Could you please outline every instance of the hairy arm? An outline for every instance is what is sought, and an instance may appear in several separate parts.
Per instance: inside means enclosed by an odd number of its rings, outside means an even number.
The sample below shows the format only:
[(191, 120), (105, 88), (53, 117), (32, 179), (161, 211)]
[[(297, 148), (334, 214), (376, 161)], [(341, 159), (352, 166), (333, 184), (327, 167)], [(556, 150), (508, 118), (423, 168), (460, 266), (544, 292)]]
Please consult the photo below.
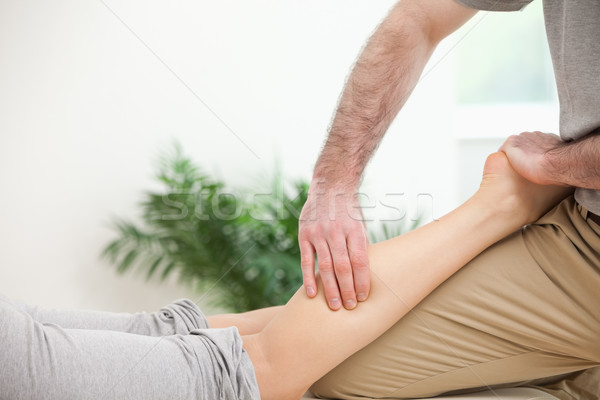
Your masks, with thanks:
[(600, 189), (600, 133), (592, 134), (576, 141), (570, 142), (564, 142), (557, 135), (538, 132), (524, 132), (519, 135), (509, 137), (502, 147), (514, 168), (523, 176), (533, 182), (543, 184), (570, 186), (592, 189)]
[(325, 186), (340, 186), (353, 190), (357, 188), (364, 169), (370, 158), (390, 124), (406, 101), (417, 83), (425, 65), (438, 42), (469, 19), (476, 12), (451, 1), (420, 1), (402, 1), (396, 4), (366, 44), (348, 79), (330, 128), (328, 138), (315, 167), (314, 178), (325, 181)]
[(348, 79), (332, 122), (327, 140), (315, 167), (308, 198), (300, 216), (299, 239), (304, 286), (309, 297), (314, 297), (317, 292), (314, 267), (316, 253), (324, 291), (330, 308), (336, 310), (343, 306), (350, 310), (367, 298), (370, 288), (369, 264), (366, 246), (368, 242), (356, 193), (364, 169), (390, 124), (413, 90), (428, 59), (439, 41), (467, 21), (477, 11), (461, 6), (453, 0), (403, 0), (396, 4), (366, 44)]
[(554, 181), (554, 184), (560, 184), (591, 189), (600, 189), (600, 135), (596, 134), (575, 142), (567, 142), (549, 151), (545, 155), (545, 166), (548, 172), (548, 176), (555, 178), (548, 181)]

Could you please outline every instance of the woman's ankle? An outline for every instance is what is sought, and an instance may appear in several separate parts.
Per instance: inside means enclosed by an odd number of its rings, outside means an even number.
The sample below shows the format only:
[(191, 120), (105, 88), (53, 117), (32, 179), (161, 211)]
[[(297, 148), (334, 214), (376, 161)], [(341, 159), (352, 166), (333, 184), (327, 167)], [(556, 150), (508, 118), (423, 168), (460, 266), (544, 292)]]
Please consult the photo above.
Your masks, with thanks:
[(494, 211), (500, 219), (505, 219), (516, 227), (532, 223), (570, 193), (571, 189), (564, 187), (545, 186), (530, 182), (515, 171), (504, 153), (499, 152), (488, 156), (485, 164), (482, 182), (478, 191), (473, 197), (477, 202)]

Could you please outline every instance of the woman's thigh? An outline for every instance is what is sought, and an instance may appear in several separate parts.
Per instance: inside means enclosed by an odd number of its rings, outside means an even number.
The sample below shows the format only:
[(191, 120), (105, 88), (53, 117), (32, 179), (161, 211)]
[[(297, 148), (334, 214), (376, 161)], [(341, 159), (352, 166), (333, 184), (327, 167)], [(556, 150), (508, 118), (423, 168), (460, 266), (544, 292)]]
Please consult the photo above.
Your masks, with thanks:
[(122, 399), (163, 399), (168, 398), (187, 399), (212, 398), (235, 399), (254, 399), (259, 397), (251, 362), (242, 348), (242, 340), (235, 328), (217, 329), (194, 329), (185, 335), (173, 335), (157, 337), (107, 330), (81, 329), (66, 329), (53, 323), (44, 323), (37, 321), (18, 304), (0, 297), (0, 399), (47, 399), (52, 400), (117, 398)]
[(600, 296), (600, 229), (590, 225), (575, 202), (569, 199), (535, 224), (515, 233), (487, 250), (444, 283), (390, 329), (371, 344), (353, 355), (313, 385), (311, 392), (326, 397), (350, 399), (379, 398), (401, 398), (431, 396), (450, 391), (515, 383), (562, 374), (600, 364), (600, 347), (596, 339), (600, 331), (600, 312), (597, 306)]

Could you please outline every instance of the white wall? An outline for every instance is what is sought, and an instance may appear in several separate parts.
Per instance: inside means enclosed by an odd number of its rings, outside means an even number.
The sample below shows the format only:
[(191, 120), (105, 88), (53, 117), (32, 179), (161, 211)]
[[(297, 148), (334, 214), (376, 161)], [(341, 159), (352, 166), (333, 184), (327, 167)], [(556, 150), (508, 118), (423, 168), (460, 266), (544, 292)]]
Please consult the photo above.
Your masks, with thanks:
[[(0, 250), (0, 293), (47, 306), (120, 310), (152, 310), (177, 297), (198, 297), (189, 288), (175, 284), (144, 283), (140, 276), (117, 276), (112, 267), (97, 257), (102, 247), (114, 236), (107, 226), (112, 216), (135, 217), (143, 190), (158, 187), (152, 180), (152, 161), (175, 137), (189, 154), (211, 172), (236, 185), (248, 185), (269, 172), (278, 159), (289, 176), (309, 178), (347, 72), (364, 41), (394, 1), (339, 0), (321, 1), (288, 0), (208, 1), (77, 1), (5, 0), (0, 3)], [(439, 47), (420, 85), (387, 136), (367, 172), (363, 189), (376, 201), (388, 193), (405, 193), (398, 206), (408, 206), (408, 216), (416, 214), (418, 193), (432, 194), (434, 218), (457, 204), (455, 135), (448, 132), (453, 126), (453, 98), (451, 44)]]

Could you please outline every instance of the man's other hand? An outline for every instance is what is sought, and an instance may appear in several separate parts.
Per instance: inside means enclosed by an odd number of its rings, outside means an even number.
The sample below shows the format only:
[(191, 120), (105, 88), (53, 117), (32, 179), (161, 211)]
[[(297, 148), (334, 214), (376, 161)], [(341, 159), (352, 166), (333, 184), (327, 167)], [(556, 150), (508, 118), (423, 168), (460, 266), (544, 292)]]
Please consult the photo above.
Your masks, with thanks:
[(543, 185), (565, 185), (557, 179), (556, 175), (552, 173), (553, 168), (548, 163), (547, 153), (560, 150), (565, 144), (558, 135), (536, 131), (534, 132), (524, 132), (518, 135), (512, 135), (506, 140), (499, 150), (505, 152), (513, 169), (531, 182)]

